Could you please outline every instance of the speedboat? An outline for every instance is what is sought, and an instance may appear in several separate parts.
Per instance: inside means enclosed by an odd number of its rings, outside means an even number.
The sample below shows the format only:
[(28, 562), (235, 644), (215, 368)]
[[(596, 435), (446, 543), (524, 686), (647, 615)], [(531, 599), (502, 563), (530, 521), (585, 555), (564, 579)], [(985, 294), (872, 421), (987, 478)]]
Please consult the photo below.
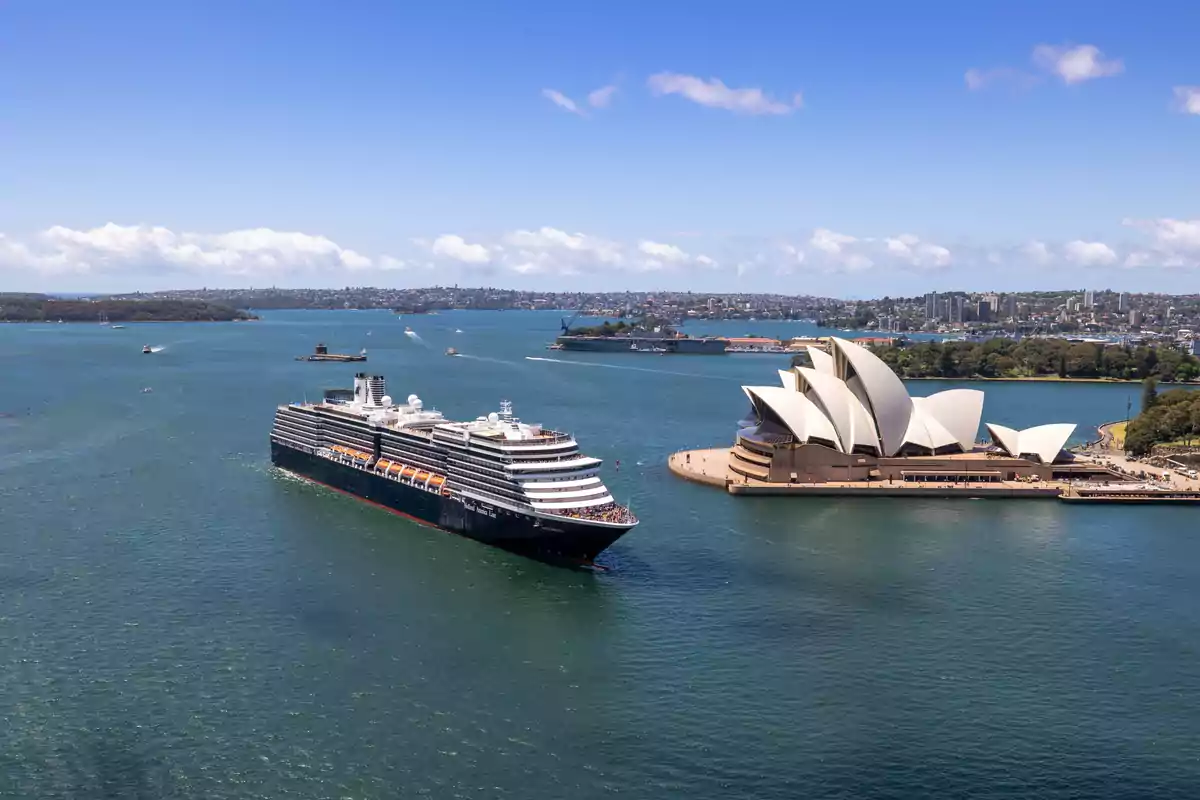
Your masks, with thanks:
[(144, 345), (142, 349), (142, 353), (145, 354), (150, 354), (153, 352), (150, 346), (148, 345)]
[(458, 356), (458, 351), (453, 347), (451, 347), (446, 350), (445, 355), (450, 356)]

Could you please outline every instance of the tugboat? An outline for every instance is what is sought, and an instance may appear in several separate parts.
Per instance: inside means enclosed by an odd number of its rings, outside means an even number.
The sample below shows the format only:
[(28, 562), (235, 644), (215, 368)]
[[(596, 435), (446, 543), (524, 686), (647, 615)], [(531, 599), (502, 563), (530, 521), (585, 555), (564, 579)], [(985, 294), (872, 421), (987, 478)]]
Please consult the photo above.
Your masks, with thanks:
[(145, 354), (152, 354), (152, 350), (150, 346), (151, 345), (144, 345), (142, 349), (142, 353)]

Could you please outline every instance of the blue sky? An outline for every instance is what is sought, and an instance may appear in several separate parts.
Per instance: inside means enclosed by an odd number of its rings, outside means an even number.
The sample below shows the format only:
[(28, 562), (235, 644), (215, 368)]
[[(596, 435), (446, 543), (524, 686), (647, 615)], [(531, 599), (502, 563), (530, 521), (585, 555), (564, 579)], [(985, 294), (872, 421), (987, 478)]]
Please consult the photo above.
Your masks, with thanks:
[(1193, 3), (673, 3), (132, 2), (11, 1), (0, 7), (0, 181), (0, 289), (97, 290), (215, 285), (425, 285), (442, 282), (559, 288), (659, 288), (804, 292), (851, 297), (926, 290), (1087, 286), (1196, 292), (1200, 270), (1200, 7)]

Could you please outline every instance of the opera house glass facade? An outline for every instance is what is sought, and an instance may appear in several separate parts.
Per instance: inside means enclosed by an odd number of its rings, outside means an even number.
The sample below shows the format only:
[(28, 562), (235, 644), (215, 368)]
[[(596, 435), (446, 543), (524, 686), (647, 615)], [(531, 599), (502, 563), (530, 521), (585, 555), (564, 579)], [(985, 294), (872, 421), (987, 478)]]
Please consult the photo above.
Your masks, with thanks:
[(913, 480), (972, 482), (1052, 478), (1057, 464), (1071, 460), (1063, 449), (1076, 427), (1073, 423), (1045, 425), (1020, 431), (993, 424), (986, 425), (992, 442), (976, 444), (985, 403), (983, 390), (954, 388), (923, 397), (911, 397), (901, 379), (873, 353), (847, 340), (831, 338), (829, 352), (813, 347), (807, 348), (813, 366), (779, 370), (780, 386), (743, 386), (752, 407), (749, 415), (743, 420), (729, 461), (732, 472), (747, 479), (777, 483), (811, 483)]

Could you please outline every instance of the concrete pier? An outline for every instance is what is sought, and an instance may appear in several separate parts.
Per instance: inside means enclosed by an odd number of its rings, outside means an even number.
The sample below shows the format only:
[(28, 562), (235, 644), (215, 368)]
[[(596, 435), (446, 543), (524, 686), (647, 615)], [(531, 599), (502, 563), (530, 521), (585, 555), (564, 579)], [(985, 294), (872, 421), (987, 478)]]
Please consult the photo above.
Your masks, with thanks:
[(676, 475), (687, 480), (726, 489), (732, 477), (728, 464), (730, 448), (714, 448), (700, 450), (682, 451), (672, 454), (668, 461), (668, 467)]

